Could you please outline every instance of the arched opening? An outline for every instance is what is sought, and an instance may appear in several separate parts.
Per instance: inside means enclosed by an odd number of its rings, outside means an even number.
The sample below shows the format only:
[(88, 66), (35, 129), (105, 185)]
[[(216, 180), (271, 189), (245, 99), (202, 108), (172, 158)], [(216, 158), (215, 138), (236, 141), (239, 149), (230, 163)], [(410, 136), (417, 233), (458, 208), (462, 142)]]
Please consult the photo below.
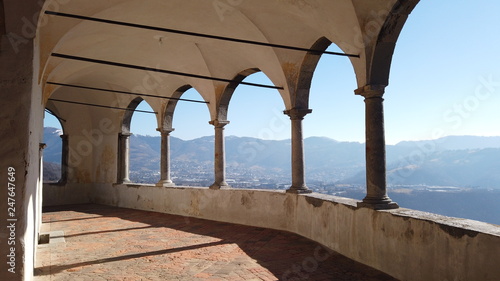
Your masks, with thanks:
[[(205, 104), (180, 101), (177, 102), (173, 116), (173, 128), (175, 128), (175, 132), (173, 133), (176, 137), (186, 141), (213, 135), (213, 127), (208, 125), (208, 121), (210, 121), (210, 117), (207, 106)], [(190, 88), (185, 91), (180, 97), (184, 99), (203, 101), (203, 99), (196, 89)], [(192, 127), (197, 128), (197, 130), (193, 130)]]
[[(311, 83), (309, 105), (313, 112), (304, 118), (304, 134), (306, 165), (306, 176), (308, 187), (315, 192), (336, 195), (340, 195), (345, 189), (354, 187), (364, 189), (364, 182), (352, 182), (351, 178), (365, 168), (364, 140), (365, 136), (364, 117), (364, 104), (362, 99), (354, 94), (353, 90), (357, 88), (356, 77), (351, 62), (347, 59), (334, 56), (322, 55), (315, 68)], [(341, 51), (335, 44), (331, 44), (326, 50), (334, 52)]]
[[(290, 118), (282, 113), (285, 106), (278, 90), (272, 89), (237, 86), (232, 94), (228, 109), (228, 119), (231, 123), (226, 128), (226, 161), (227, 183), (232, 187), (238, 188), (279, 189), (287, 189), (290, 185)], [(257, 72), (248, 76), (241, 81), (270, 85), (274, 83), (262, 72)]]
[(67, 157), (67, 153), (63, 152), (67, 149), (67, 141), (65, 137), (61, 121), (64, 121), (58, 117), (50, 110), (46, 108), (44, 118), (44, 133), (43, 140), (46, 145), (44, 152), (43, 165), (43, 183), (55, 183), (62, 182), (65, 178), (66, 169), (63, 168), (63, 163), (67, 162), (65, 161), (64, 157)]
[[(171, 160), (171, 178), (174, 183), (179, 186), (208, 186), (213, 182), (214, 148), (214, 131), (213, 126), (209, 125), (210, 117), (208, 109), (206, 105), (202, 103), (198, 103), (178, 101), (172, 114), (172, 128), (176, 130), (171, 133), (170, 144), (171, 150), (170, 154)], [(181, 87), (178, 91), (178, 98), (203, 101), (202, 96), (198, 93), (196, 89), (188, 87)]]
[(157, 124), (156, 114), (146, 113), (155, 111), (151, 107), (145, 100), (141, 100), (132, 113), (130, 123), (130, 131), (129, 170), (129, 178), (131, 182), (151, 184), (158, 182), (159, 178), (160, 152), (160, 139), (156, 130)]

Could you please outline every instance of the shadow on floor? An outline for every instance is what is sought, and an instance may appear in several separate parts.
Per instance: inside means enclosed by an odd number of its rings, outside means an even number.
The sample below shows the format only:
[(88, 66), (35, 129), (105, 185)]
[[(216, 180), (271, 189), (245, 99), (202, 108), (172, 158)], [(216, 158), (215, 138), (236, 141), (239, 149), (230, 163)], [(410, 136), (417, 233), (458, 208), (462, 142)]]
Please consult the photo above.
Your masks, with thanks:
[[(56, 261), (44, 261), (42, 266), (35, 268), (35, 275), (39, 277), (63, 274), (69, 278), (78, 277), (81, 273), (85, 276), (111, 276), (109, 280), (119, 280), (120, 276), (130, 276), (136, 274), (150, 280), (169, 280), (173, 279), (198, 280), (246, 280), (252, 279), (259, 280), (397, 280), (390, 276), (367, 266), (351, 260), (312, 241), (291, 233), (261, 228), (184, 217), (159, 213), (89, 204), (87, 205), (73, 205), (44, 209), (43, 220), (44, 224), (50, 224), (51, 228), (65, 231), (66, 244), (64, 248), (51, 247), (49, 256)], [(48, 259), (42, 252), (37, 258)]]

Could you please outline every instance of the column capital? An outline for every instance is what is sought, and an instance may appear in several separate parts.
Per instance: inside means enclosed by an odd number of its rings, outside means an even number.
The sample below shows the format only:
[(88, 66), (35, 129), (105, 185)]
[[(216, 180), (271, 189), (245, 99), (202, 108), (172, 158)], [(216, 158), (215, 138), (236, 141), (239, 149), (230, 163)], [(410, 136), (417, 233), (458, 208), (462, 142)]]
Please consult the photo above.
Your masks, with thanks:
[(305, 109), (291, 108), (293, 109), (283, 111), (284, 114), (290, 116), (290, 119), (293, 120), (303, 120), (305, 116), (306, 115), (312, 112), (312, 110), (310, 109)]
[(169, 134), (173, 132), (174, 131), (176, 130), (173, 128), (157, 128), (156, 131), (160, 132), (162, 134)]
[(213, 125), (217, 128), (222, 128), (231, 122), (227, 120), (211, 120), (213, 121), (209, 121), (209, 124)]
[(118, 136), (129, 137), (134, 134), (131, 133), (129, 132), (122, 132), (118, 134), (120, 135)]
[(360, 95), (366, 98), (366, 99), (375, 98), (382, 98), (384, 94), (386, 85), (366, 85), (364, 86), (359, 88), (354, 91), (356, 95)]

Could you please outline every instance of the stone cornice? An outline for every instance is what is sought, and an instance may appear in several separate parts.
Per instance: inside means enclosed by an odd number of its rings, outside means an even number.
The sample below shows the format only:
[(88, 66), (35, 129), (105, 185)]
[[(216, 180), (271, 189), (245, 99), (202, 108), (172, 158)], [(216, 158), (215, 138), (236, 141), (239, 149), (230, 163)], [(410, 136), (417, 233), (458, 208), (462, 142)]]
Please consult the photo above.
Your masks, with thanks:
[(169, 134), (173, 132), (174, 131), (176, 130), (173, 128), (157, 128), (156, 131), (160, 132), (162, 134)]
[(209, 121), (209, 124), (213, 125), (217, 128), (222, 128), (231, 122), (227, 120), (211, 120), (213, 121)]
[(375, 98), (382, 98), (385, 92), (385, 85), (366, 85), (360, 88), (359, 88), (354, 91), (356, 95), (360, 95), (366, 98), (366, 99)]
[(294, 108), (292, 109), (283, 111), (284, 114), (290, 116), (290, 119), (293, 120), (303, 120), (306, 115), (312, 112), (312, 110), (310, 109), (300, 109)]

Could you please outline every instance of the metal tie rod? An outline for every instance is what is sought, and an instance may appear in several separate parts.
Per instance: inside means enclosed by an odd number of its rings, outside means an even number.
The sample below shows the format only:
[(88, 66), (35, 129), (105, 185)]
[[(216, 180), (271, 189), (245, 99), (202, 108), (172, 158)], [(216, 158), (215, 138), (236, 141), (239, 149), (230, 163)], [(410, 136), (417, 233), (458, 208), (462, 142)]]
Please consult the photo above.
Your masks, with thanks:
[(168, 97), (138, 93), (129, 92), (125, 91), (111, 90), (107, 89), (99, 88), (84, 86), (69, 84), (60, 83), (54, 82), (46, 82), (47, 84), (61, 86), (77, 88), (90, 90), (94, 90), (106, 92), (124, 94), (129, 95), (140, 96), (144, 96), (158, 98), (173, 100), (184, 101), (196, 103), (202, 103), (209, 104), (209, 102), (196, 100), (187, 99), (179, 98)]
[(220, 36), (200, 33), (178, 30), (151, 26), (131, 23), (111, 20), (103, 19), (92, 17), (72, 14), (50, 11), (45, 11), (45, 14), (57, 16), (77, 19), (97, 22), (118, 25), (136, 28), (146, 29), (170, 33), (180, 34), (190, 36), (207, 38), (211, 39), (227, 41), (247, 44), (271, 47), (276, 48), (310, 52), (316, 54), (324, 54), (359, 58), (360, 55), (336, 52), (316, 50), (312, 49), (299, 47), (276, 44), (262, 42), (242, 39)]
[(160, 69), (142, 66), (113, 62), (102, 60), (88, 58), (69, 55), (57, 53), (51, 53), (52, 56), (61, 58), (66, 59), (82, 61), (99, 64), (109, 65), (114, 66), (155, 72), (168, 74), (182, 76), (195, 78), (209, 80), (232, 83), (238, 83), (244, 85), (266, 88), (282, 90), (285, 88), (275, 86), (253, 83), (238, 81), (229, 79), (219, 78), (212, 77), (194, 74), (180, 72)]
[(146, 111), (133, 109), (116, 107), (102, 105), (86, 103), (73, 101), (63, 100), (50, 98), (47, 100), (51, 101), (55, 101), (58, 102), (74, 104), (81, 105), (96, 107), (112, 109), (116, 109), (121, 110), (131, 111), (145, 113), (158, 114), (157, 112), (151, 111)]

